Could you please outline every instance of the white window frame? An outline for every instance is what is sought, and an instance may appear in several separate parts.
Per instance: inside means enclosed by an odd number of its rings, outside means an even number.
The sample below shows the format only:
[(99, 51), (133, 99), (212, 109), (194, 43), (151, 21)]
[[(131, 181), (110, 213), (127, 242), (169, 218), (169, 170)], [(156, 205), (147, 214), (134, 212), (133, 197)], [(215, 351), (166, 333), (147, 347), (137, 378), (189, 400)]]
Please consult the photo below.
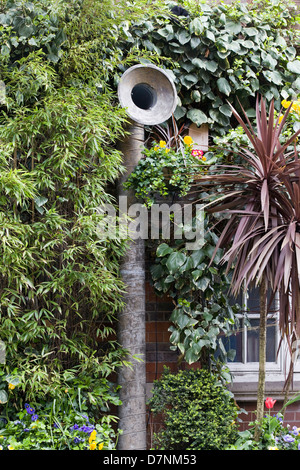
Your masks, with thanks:
[[(259, 362), (247, 362), (247, 335), (248, 327), (244, 324), (243, 319), (244, 315), (242, 313), (237, 315), (241, 320), (242, 336), (243, 334), (242, 345), (242, 356), (243, 362), (227, 362), (227, 365), (233, 376), (233, 383), (258, 383), (259, 366)], [(287, 349), (286, 342), (283, 341), (277, 354), (278, 347), (280, 343), (280, 334), (277, 320), (275, 335), (275, 362), (266, 362), (266, 381), (271, 382), (280, 382), (284, 383), (290, 366), (290, 354)], [(299, 356), (294, 368), (294, 378), (296, 381), (300, 381), (300, 362)], [(259, 313), (250, 313), (249, 319), (259, 319)], [(243, 305), (247, 306), (247, 301), (248, 295), (246, 291), (243, 295)], [(272, 315), (268, 315), (268, 319), (269, 319), (279, 314), (277, 313), (272, 313)], [(278, 306), (278, 296), (276, 296), (275, 301)], [(299, 345), (299, 352), (300, 350), (300, 343)]]

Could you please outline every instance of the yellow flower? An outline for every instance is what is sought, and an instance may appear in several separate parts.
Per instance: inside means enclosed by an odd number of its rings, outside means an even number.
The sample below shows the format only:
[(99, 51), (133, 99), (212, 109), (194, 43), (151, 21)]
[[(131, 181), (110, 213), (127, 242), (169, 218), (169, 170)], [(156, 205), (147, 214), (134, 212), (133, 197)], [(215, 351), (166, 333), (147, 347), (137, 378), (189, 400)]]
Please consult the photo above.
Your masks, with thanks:
[(68, 393), (68, 389), (65, 389), (65, 393)]
[(282, 114), (279, 118), (279, 122), (280, 124), (284, 116)]
[(202, 159), (202, 161), (206, 161), (206, 157), (203, 156)]
[(95, 450), (96, 448), (96, 442), (94, 441), (90, 443), (90, 450)]
[(269, 447), (268, 450), (279, 450), (278, 447), (274, 446), (275, 447)]
[(102, 450), (104, 445), (104, 443), (100, 443), (98, 447), (99, 450)]
[(0, 450), (3, 450), (3, 448), (4, 447), (0, 446)]
[(160, 147), (156, 146), (154, 148), (155, 151), (159, 150), (159, 148)]
[(8, 446), (8, 450), (14, 450), (14, 447), (10, 445)]
[(183, 139), (185, 144), (188, 145), (192, 145), (193, 143), (193, 138), (192, 140), (191, 136), (188, 135), (183, 138), (185, 139)]
[(165, 151), (167, 153), (171, 150), (168, 148), (166, 148)]
[(8, 387), (11, 391), (12, 390), (15, 388), (15, 385), (11, 383), (9, 383)]
[(93, 430), (90, 435), (89, 437), (89, 441), (90, 445), (94, 440), (95, 442), (96, 436), (96, 430)]
[(283, 100), (281, 103), (284, 108), (288, 108), (290, 106), (291, 102), (292, 101), (289, 101)]
[(162, 148), (166, 147), (166, 142), (161, 140), (159, 143), (159, 146)]
[(300, 111), (300, 106), (299, 102), (295, 102), (294, 104), (293, 102), (292, 109), (298, 113), (299, 115)]

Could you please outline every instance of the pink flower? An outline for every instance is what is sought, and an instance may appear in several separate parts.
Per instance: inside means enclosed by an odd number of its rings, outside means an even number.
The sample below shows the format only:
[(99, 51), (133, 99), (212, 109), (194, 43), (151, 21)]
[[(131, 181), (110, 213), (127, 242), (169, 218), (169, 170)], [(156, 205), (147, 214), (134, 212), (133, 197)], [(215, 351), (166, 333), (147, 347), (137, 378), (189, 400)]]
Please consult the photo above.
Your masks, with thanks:
[(273, 407), (276, 402), (276, 400), (271, 399), (273, 398), (267, 397), (265, 401), (265, 404), (268, 409), (274, 408)]
[(202, 158), (203, 154), (203, 151), (201, 150), (193, 149), (191, 153), (192, 155), (192, 156), (200, 158)]

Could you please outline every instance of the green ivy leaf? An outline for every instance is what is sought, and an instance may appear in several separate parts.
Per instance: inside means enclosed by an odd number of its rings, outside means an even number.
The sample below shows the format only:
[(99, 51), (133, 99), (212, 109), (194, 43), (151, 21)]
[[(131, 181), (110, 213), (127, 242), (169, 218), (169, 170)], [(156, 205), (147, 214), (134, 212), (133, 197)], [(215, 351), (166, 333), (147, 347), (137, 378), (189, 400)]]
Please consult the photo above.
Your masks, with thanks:
[(201, 35), (204, 30), (204, 26), (202, 23), (200, 18), (196, 18), (192, 20), (189, 27), (190, 31), (190, 33), (194, 33), (197, 36)]
[(8, 401), (8, 397), (7, 393), (3, 390), (0, 390), (0, 404), (3, 404), (7, 402)]
[(185, 117), (186, 112), (186, 108), (182, 106), (177, 106), (175, 111), (174, 114), (175, 119), (178, 120), (182, 118), (184, 115)]
[(164, 28), (161, 28), (157, 30), (157, 31), (159, 35), (165, 38), (169, 38), (167, 39), (170, 40), (174, 37), (174, 33), (172, 25), (167, 24)]
[(285, 54), (290, 61), (295, 58), (297, 52), (295, 48), (292, 46), (289, 47), (284, 50)]
[(206, 69), (213, 73), (218, 69), (218, 63), (212, 60), (206, 62)]
[(172, 248), (168, 245), (165, 243), (163, 243), (159, 245), (157, 249), (156, 254), (158, 257), (162, 257), (173, 252), (173, 248)]
[(226, 78), (222, 77), (217, 80), (217, 85), (220, 92), (225, 94), (225, 95), (229, 96), (231, 92), (231, 87), (229, 83)]
[(199, 58), (195, 58), (192, 60), (192, 64), (194, 65), (198, 68), (202, 69), (206, 69), (206, 65), (207, 61), (205, 61)]
[(210, 281), (210, 279), (206, 277), (204, 277), (194, 282), (201, 291), (205, 291), (209, 285)]
[[(263, 74), (269, 82), (273, 83), (277, 85), (282, 85), (283, 81), (283, 78), (279, 71), (272, 71), (266, 70), (268, 71), (263, 71)], [(300, 71), (299, 72), (300, 74)]]
[(194, 102), (200, 102), (201, 100), (201, 93), (197, 90), (193, 90), (191, 94), (191, 97)]
[(250, 27), (249, 28), (245, 28), (243, 29), (243, 33), (248, 35), (249, 36), (254, 36), (258, 35), (258, 30), (256, 28)]
[(192, 50), (193, 49), (194, 49), (198, 47), (200, 43), (201, 42), (199, 37), (192, 37), (190, 42)]
[(291, 72), (296, 74), (300, 74), (300, 61), (298, 58), (297, 60), (290, 62), (287, 63), (287, 69)]
[(220, 112), (224, 114), (226, 116), (231, 117), (232, 113), (232, 111), (229, 105), (225, 104), (225, 105), (220, 106), (219, 111), (220, 109)]
[(215, 42), (215, 36), (211, 31), (207, 29), (205, 34), (207, 38), (211, 40), (213, 42)]
[(174, 330), (169, 339), (169, 341), (173, 344), (177, 344), (180, 340), (180, 332), (178, 330)]
[(197, 125), (198, 127), (207, 122), (207, 117), (204, 112), (198, 109), (195, 109), (193, 108), (189, 110), (187, 114), (187, 118), (189, 119)]
[(197, 361), (199, 357), (199, 353), (192, 347), (187, 350), (185, 354), (185, 358), (189, 365)]
[(242, 28), (242, 27), (241, 23), (237, 23), (232, 21), (228, 21), (227, 23), (226, 21), (226, 31), (233, 34), (239, 34), (241, 32)]
[(198, 79), (197, 75), (191, 74), (187, 74), (189, 75), (183, 75), (181, 78), (181, 83), (188, 89), (192, 87), (192, 86), (198, 82)]
[(262, 60), (263, 58), (262, 65), (273, 70), (274, 70), (277, 64), (277, 60), (273, 58), (270, 54), (262, 54)]
[(179, 252), (175, 252), (171, 254), (168, 259), (166, 265), (170, 273), (175, 273), (178, 269), (179, 267), (183, 265), (186, 260), (186, 255), (183, 253)]
[(192, 260), (193, 260), (193, 264), (195, 268), (199, 266), (199, 265), (203, 260), (205, 258), (205, 254), (202, 249), (200, 250), (194, 251), (191, 256)]
[(158, 280), (163, 275), (164, 271), (163, 266), (160, 264), (155, 264), (150, 267), (150, 270), (152, 278), (154, 281)]
[(185, 30), (181, 30), (180, 32), (176, 34), (176, 37), (181, 45), (184, 45), (190, 41), (191, 37), (189, 33)]
[(37, 42), (36, 42), (35, 38), (31, 38), (28, 40), (28, 44), (33, 46), (37, 46)]

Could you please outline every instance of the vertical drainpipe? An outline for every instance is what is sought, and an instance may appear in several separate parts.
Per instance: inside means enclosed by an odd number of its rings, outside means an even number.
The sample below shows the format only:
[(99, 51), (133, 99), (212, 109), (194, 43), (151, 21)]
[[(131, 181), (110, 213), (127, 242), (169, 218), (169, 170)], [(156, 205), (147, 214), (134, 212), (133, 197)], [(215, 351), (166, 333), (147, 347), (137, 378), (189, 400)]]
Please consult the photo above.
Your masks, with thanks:
[[(145, 245), (143, 239), (129, 240), (127, 252), (120, 267), (121, 276), (126, 288), (126, 292), (124, 296), (124, 308), (119, 315), (118, 328), (118, 343), (128, 350), (131, 367), (123, 367), (118, 373), (118, 383), (121, 387), (120, 392), (120, 397), (122, 404), (119, 409), (119, 427), (122, 431), (118, 443), (118, 450), (146, 450), (146, 367), (145, 312)], [(144, 126), (131, 120), (128, 130), (128, 136), (121, 142), (119, 147), (123, 155), (123, 160), (126, 172), (119, 180), (118, 195), (127, 197), (127, 203), (128, 207), (136, 202), (133, 191), (123, 189), (122, 184), (138, 163), (142, 155), (142, 149), (144, 142)], [(132, 359), (133, 355), (138, 356), (139, 360)]]
[[(132, 367), (123, 367), (118, 373), (118, 383), (121, 387), (120, 392), (120, 397), (122, 404), (119, 408), (119, 429), (123, 431), (118, 441), (118, 450), (146, 450), (146, 352), (145, 329), (145, 248), (143, 239), (130, 240), (126, 255), (120, 267), (122, 278), (126, 288), (123, 311), (119, 314), (118, 329), (118, 343), (129, 352), (129, 359), (132, 363)], [(175, 110), (177, 103), (177, 96), (175, 86), (173, 82), (165, 71), (151, 64), (145, 65), (138, 64), (125, 71), (121, 78), (118, 88), (118, 95), (121, 106), (125, 108), (131, 121), (128, 130), (128, 137), (121, 142), (119, 148), (123, 154), (123, 161), (126, 172), (119, 181), (119, 197), (127, 195), (127, 206), (130, 207), (135, 201), (133, 191), (124, 191), (122, 184), (142, 157), (142, 148), (144, 144), (144, 125), (153, 125), (165, 122)], [(139, 357), (139, 361), (132, 359), (133, 354)]]

